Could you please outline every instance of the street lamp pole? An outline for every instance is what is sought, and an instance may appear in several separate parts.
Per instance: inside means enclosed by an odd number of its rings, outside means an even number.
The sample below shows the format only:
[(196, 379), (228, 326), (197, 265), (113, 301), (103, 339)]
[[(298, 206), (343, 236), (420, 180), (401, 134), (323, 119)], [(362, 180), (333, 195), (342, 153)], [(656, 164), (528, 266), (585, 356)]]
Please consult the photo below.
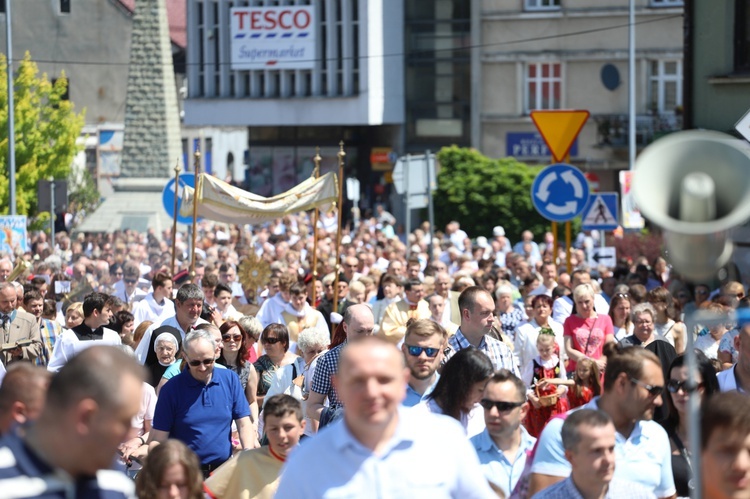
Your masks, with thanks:
[(5, 0), (6, 11), (5, 15), (6, 19), (7, 74), (8, 99), (8, 161), (9, 183), (9, 209), (10, 215), (17, 215), (16, 189), (15, 139), (14, 128), (14, 94), (12, 44), (11, 19), (11, 0)]

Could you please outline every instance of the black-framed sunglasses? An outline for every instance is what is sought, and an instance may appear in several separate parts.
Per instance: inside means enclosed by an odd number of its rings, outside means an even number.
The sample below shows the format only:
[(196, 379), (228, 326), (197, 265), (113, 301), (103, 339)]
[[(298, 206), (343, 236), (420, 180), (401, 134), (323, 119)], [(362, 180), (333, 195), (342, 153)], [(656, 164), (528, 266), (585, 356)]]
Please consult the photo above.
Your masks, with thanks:
[(481, 399), (480, 404), (485, 410), (490, 410), (494, 407), (500, 412), (506, 412), (514, 409), (521, 406), (526, 403), (525, 401), (517, 402), (498, 401), (494, 401), (489, 399)]
[(242, 339), (242, 335), (240, 334), (233, 335), (225, 334), (226, 335), (222, 335), (222, 339), (224, 342), (233, 341), (237, 343), (241, 341)]
[[(689, 393), (690, 389), (687, 380), (683, 381), (676, 380), (671, 378), (667, 383), (666, 388), (671, 393), (678, 393), (681, 389), (685, 393)], [(696, 388), (699, 389), (703, 387), (703, 383), (697, 383)]]
[(421, 347), (417, 346), (406, 345), (408, 354), (415, 357), (419, 357), (423, 351), (428, 357), (433, 358), (440, 352), (440, 348)]
[(631, 384), (632, 383), (642, 387), (648, 391), (650, 395), (654, 397), (662, 394), (665, 386), (651, 385), (646, 383), (633, 377), (630, 377)]
[(128, 284), (133, 284), (137, 283), (137, 280), (133, 279), (124, 279), (124, 282)]
[(212, 359), (194, 360), (189, 360), (187, 361), (189, 366), (193, 367), (197, 367), (201, 365), (202, 364), (205, 366), (209, 366), (215, 363), (215, 359), (211, 358)]
[(273, 337), (272, 338), (268, 338), (262, 339), (262, 343), (272, 345), (279, 343), (281, 341), (279, 338)]

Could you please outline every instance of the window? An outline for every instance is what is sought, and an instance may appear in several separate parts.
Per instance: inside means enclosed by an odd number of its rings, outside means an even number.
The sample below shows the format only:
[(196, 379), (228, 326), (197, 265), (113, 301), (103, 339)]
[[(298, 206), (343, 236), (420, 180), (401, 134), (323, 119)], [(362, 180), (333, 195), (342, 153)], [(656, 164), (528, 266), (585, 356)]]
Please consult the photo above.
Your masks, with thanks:
[(525, 0), (525, 10), (531, 11), (552, 10), (560, 10), (560, 0)]
[(652, 61), (650, 66), (649, 89), (649, 93), (650, 111), (655, 114), (673, 114), (678, 107), (682, 106), (682, 61), (676, 60), (662, 60), (658, 61)]
[(650, 0), (650, 7), (672, 7), (679, 6), (679, 7), (683, 6), (684, 2), (683, 0)]
[(71, 11), (71, 0), (61, 0), (59, 1), (60, 7), (60, 13), (63, 14), (69, 14)]
[(562, 92), (562, 79), (561, 75), (562, 69), (560, 63), (531, 63), (527, 65), (526, 78), (526, 112), (537, 110), (560, 109), (562, 104), (561, 100)]
[(734, 69), (736, 73), (746, 73), (750, 72), (750, 7), (746, 1), (736, 0), (735, 5), (734, 47)]

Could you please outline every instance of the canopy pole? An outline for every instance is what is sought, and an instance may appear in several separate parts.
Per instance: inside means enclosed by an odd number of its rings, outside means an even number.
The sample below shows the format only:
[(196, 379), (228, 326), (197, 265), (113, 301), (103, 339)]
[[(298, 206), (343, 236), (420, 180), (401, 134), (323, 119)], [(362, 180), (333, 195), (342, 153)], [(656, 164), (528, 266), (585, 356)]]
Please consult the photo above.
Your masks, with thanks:
[[(315, 309), (317, 300), (316, 283), (318, 276), (318, 233), (317, 228), (319, 217), (319, 208), (316, 206), (314, 210), (313, 221), (313, 248), (312, 271), (312, 281), (311, 304)], [(320, 164), (321, 160), (320, 151), (320, 147), (316, 147), (316, 154), (314, 158), (313, 157), (315, 166), (313, 175), (318, 180), (320, 173)]]
[(340, 151), (337, 153), (339, 170), (338, 175), (339, 192), (338, 193), (338, 223), (336, 241), (336, 257), (334, 285), (334, 298), (332, 312), (338, 313), (338, 302), (339, 298), (338, 285), (340, 272), (341, 258), (341, 254), (340, 250), (342, 235), (343, 211), (343, 189), (344, 167), (344, 158), (346, 154), (344, 151), (344, 143), (342, 139), (340, 143)]
[(191, 282), (195, 283), (196, 248), (197, 232), (197, 214), (199, 198), (201, 190), (200, 173), (200, 160), (201, 154), (199, 149), (197, 149), (194, 154), (194, 160), (195, 190), (193, 195), (192, 242), (191, 250), (190, 279)]

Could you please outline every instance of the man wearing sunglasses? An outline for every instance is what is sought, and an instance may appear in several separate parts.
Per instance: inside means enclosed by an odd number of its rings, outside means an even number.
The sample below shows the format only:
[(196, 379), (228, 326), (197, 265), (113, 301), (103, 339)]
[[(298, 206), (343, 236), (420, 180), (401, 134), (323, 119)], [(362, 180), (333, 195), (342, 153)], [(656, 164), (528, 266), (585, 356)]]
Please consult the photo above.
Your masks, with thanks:
[[(670, 443), (666, 431), (653, 420), (655, 409), (663, 404), (664, 377), (658, 357), (646, 348), (608, 344), (604, 350), (607, 360), (602, 395), (582, 407), (586, 409), (596, 409), (604, 412), (612, 419), (617, 433), (615, 447), (616, 462), (614, 478), (638, 483), (648, 489), (658, 498), (673, 498), (676, 492), (672, 470), (672, 459)], [(571, 474), (571, 464), (566, 458), (561, 432), (564, 418), (555, 418), (549, 422), (540, 436), (531, 469), (530, 488), (529, 496), (563, 480)]]
[(503, 491), (505, 497), (509, 497), (525, 468), (527, 457), (536, 443), (536, 439), (530, 435), (521, 424), (528, 411), (528, 403), (526, 399), (526, 387), (522, 380), (506, 369), (502, 369), (492, 376), (485, 387), (481, 404), (484, 410), (484, 418), (486, 430), (470, 439), (480, 460), (482, 470), (487, 480)]
[(115, 283), (113, 296), (117, 297), (127, 304), (130, 304), (138, 301), (148, 294), (137, 286), (141, 275), (138, 265), (132, 262), (125, 263), (123, 270), (123, 279)]
[(232, 456), (231, 425), (235, 421), (242, 449), (253, 448), (257, 444), (250, 418), (250, 409), (238, 376), (228, 369), (214, 369), (216, 353), (216, 343), (210, 331), (197, 330), (189, 333), (184, 340), (184, 360), (187, 364), (187, 368), (164, 385), (160, 391), (154, 415), (153, 426), (149, 436), (150, 449), (170, 438), (181, 440), (198, 455), (205, 477)]
[(448, 335), (445, 329), (435, 322), (430, 320), (419, 320), (410, 324), (407, 328), (402, 347), (406, 364), (410, 372), (410, 375), (406, 390), (406, 397), (402, 403), (403, 406), (412, 407), (426, 399), (433, 390), (439, 378), (437, 371), (441, 364), (443, 356), (443, 351)]

